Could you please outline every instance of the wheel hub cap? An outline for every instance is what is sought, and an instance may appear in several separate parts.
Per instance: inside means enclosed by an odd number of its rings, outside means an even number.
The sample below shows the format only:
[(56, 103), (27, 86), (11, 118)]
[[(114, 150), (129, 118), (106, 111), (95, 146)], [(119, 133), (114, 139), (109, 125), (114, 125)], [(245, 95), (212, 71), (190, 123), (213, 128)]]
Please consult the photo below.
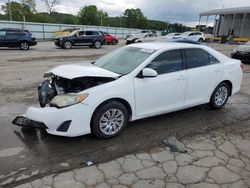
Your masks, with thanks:
[(103, 133), (107, 135), (112, 135), (117, 133), (122, 127), (124, 123), (124, 115), (121, 110), (117, 109), (110, 109), (104, 113), (101, 117), (99, 123), (99, 127), (102, 133)]
[(215, 95), (215, 104), (219, 106), (223, 105), (226, 100), (228, 95), (228, 91), (226, 87), (220, 87), (217, 91)]

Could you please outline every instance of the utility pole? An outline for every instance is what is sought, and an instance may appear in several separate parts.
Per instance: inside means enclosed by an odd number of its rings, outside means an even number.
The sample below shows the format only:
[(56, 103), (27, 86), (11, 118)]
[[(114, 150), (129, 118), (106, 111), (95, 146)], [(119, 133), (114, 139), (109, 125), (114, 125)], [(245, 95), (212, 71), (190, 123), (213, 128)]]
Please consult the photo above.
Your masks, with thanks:
[(102, 22), (102, 14), (101, 17), (101, 27), (103, 25)]
[(12, 21), (12, 16), (10, 2), (11, 4), (10, 0), (8, 0), (8, 5), (9, 11), (10, 21)]
[(101, 27), (102, 25), (102, 10), (101, 12)]

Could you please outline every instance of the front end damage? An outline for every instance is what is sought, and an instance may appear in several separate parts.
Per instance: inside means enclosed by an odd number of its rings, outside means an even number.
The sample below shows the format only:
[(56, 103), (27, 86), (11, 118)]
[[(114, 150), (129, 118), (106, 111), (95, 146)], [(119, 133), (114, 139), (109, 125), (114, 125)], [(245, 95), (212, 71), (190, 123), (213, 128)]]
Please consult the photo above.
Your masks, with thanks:
[[(47, 132), (51, 134), (65, 136), (77, 136), (86, 134), (90, 133), (90, 123), (92, 114), (94, 110), (93, 107), (78, 100), (85, 99), (80, 97), (89, 96), (85, 94), (79, 94), (88, 89), (94, 87), (113, 81), (117, 79), (117, 77), (113, 77), (87, 76), (72, 78), (65, 78), (61, 76), (58, 76), (50, 72), (45, 74), (48, 79), (43, 82), (38, 88), (38, 97), (39, 103), (41, 107), (29, 107), (27, 110), (25, 115), (18, 116), (14, 119), (12, 123), (18, 126), (39, 129), (46, 129)], [(70, 98), (70, 104), (66, 105), (64, 100), (69, 100), (66, 98)], [(75, 97), (77, 101), (72, 101)]]

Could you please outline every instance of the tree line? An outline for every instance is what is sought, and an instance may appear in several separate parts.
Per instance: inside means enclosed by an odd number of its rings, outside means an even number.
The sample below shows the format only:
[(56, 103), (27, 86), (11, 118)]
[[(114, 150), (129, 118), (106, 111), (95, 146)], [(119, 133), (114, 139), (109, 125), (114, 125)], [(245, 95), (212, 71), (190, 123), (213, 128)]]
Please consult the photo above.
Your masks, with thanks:
[(55, 11), (56, 5), (60, 4), (60, 0), (42, 0), (45, 4), (47, 8), (47, 12), (37, 12), (36, 7), (36, 0), (23, 0), (20, 2), (14, 2), (7, 3), (1, 7), (3, 14), (0, 14), (0, 20), (5, 20), (22, 21), (35, 22), (48, 23), (71, 24), (94, 25), (100, 26), (121, 27), (131, 28), (146, 29), (151, 29), (164, 31), (169, 32), (183, 32), (191, 29), (190, 28), (178, 23), (174, 23), (174, 24), (166, 22), (154, 20), (149, 20), (143, 13), (140, 8), (132, 9), (126, 9), (121, 16), (113, 17), (109, 17), (108, 13), (98, 9), (95, 5), (91, 5), (82, 7), (77, 14), (77, 15), (61, 13)]

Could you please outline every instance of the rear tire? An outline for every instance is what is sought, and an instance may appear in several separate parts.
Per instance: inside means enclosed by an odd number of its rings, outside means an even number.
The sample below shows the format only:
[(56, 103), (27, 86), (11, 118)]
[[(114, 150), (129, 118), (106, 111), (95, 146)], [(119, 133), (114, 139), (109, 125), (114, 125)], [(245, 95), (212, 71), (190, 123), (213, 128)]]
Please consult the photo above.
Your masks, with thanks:
[(30, 46), (28, 42), (26, 41), (24, 41), (20, 43), (20, 49), (22, 50), (26, 50), (24, 51), (29, 50)]
[(106, 139), (114, 137), (118, 135), (119, 135), (122, 130), (126, 125), (128, 121), (129, 115), (127, 108), (121, 103), (117, 101), (110, 101), (106, 103), (105, 103), (99, 107), (98, 108), (94, 113), (92, 119), (92, 123), (91, 127), (93, 132), (98, 138), (102, 139)]
[(118, 44), (117, 43), (116, 40), (112, 40), (111, 44), (114, 45)]
[(96, 49), (100, 49), (102, 45), (100, 41), (95, 41), (94, 46)]
[(225, 83), (223, 82), (219, 84), (215, 89), (210, 99), (210, 101), (209, 106), (213, 109), (219, 109), (223, 107), (227, 102), (229, 97), (230, 91), (229, 86)]

